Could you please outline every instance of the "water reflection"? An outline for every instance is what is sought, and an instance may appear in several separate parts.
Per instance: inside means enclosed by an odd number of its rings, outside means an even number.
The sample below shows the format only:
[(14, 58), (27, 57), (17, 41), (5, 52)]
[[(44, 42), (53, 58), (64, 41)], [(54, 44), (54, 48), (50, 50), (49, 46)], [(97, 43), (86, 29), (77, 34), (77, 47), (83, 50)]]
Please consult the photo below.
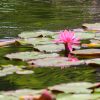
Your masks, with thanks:
[(29, 31), (41, 29), (48, 30), (58, 30), (68, 28), (78, 27), (84, 22), (90, 21), (92, 18), (92, 14), (88, 12), (90, 12), (90, 9), (86, 6), (88, 6), (91, 8), (92, 1), (90, 0), (27, 0), (1, 0), (0, 3), (0, 36), (1, 38), (7, 36), (18, 36), (16, 35), (23, 31)]

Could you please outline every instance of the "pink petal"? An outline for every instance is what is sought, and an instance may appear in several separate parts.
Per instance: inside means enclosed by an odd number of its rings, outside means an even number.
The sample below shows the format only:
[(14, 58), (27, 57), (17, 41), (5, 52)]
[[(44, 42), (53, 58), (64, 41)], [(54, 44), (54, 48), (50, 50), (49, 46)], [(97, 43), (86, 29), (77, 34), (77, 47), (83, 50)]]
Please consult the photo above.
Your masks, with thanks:
[(71, 44), (69, 43), (68, 42), (68, 47), (71, 52), (72, 50), (73, 49)]

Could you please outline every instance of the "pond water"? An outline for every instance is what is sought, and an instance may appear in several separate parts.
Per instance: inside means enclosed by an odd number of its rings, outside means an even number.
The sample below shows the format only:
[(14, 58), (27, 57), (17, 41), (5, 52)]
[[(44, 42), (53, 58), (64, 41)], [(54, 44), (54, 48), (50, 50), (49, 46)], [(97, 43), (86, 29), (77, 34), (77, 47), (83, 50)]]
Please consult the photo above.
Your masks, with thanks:
[[(0, 0), (0, 39), (17, 37), (18, 34), (24, 31), (43, 30), (48, 30), (53, 31), (62, 30), (66, 28), (70, 29), (75, 28), (81, 27), (82, 23), (87, 22), (96, 22), (100, 21), (99, 15), (100, 17), (99, 7), (100, 1), (98, 0)], [(0, 90), (5, 89), (5, 90), (9, 89), (26, 88), (42, 88), (59, 83), (69, 82), (82, 81), (96, 82), (100, 81), (100, 75), (98, 71), (96, 70), (100, 70), (100, 68), (95, 68), (87, 66), (81, 66), (81, 68), (70, 68), (62, 70), (60, 68), (56, 69), (51, 67), (49, 71), (48, 68), (41, 68), (43, 69), (36, 68), (34, 69), (35, 73), (36, 74), (28, 75), (22, 75), (22, 76), (14, 74), (15, 75), (10, 75), (6, 77), (0, 78)], [(9, 47), (4, 47), (0, 48), (0, 64), (11, 64), (11, 63), (15, 65), (26, 65), (26, 63), (19, 61), (8, 61), (10, 60), (4, 58), (4, 55), (10, 53), (20, 51), (30, 51), (33, 49), (30, 47), (25, 47), (19, 46), (21, 47), (15, 46), (7, 46)]]
[(26, 31), (30, 30), (29, 31), (42, 29), (43, 30), (61, 30), (67, 28), (71, 28), (80, 27), (82, 23), (87, 22), (94, 22), (100, 21), (100, 10), (99, 5), (100, 7), (100, 1), (98, 0), (0, 0), (0, 38), (2, 38), (12, 36), (16, 36), (21, 32)]

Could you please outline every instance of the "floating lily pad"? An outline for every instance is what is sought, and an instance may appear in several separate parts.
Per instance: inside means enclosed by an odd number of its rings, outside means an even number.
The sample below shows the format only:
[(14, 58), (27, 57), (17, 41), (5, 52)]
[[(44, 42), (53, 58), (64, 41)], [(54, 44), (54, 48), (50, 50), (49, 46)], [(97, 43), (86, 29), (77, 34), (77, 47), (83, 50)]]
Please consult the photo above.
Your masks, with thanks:
[(35, 45), (39, 45), (46, 44), (50, 44), (54, 43), (52, 39), (50, 38), (27, 38), (29, 39), (24, 39), (25, 43)]
[(29, 95), (34, 96), (43, 92), (43, 90), (35, 90), (27, 89), (23, 89), (21, 90), (9, 91), (5, 92), (1, 92), (0, 95), (0, 100), (19, 100), (22, 96), (27, 95)]
[(60, 55), (56, 53), (49, 54), (45, 54), (37, 52), (33, 52), (35, 51), (31, 52), (20, 52), (16, 53), (8, 54), (4, 57), (6, 57), (10, 59), (17, 59), (25, 61), (29, 60), (42, 58), (49, 57), (56, 57)]
[(93, 39), (100, 40), (100, 37), (96, 37)]
[(57, 96), (57, 100), (100, 100), (100, 95), (98, 94), (75, 94), (71, 95), (65, 94), (60, 94), (58, 95)]
[(38, 45), (33, 48), (35, 48), (39, 50), (39, 51), (52, 52), (58, 52), (64, 50), (65, 48), (63, 44), (48, 44), (46, 45)]
[(66, 93), (91, 93), (92, 90), (88, 89), (88, 87), (92, 86), (92, 84), (87, 82), (82, 82), (78, 83), (74, 83), (62, 84), (56, 85), (52, 87), (49, 88), (50, 90), (55, 91)]
[(89, 41), (92, 43), (96, 43), (100, 44), (100, 40), (93, 39)]
[(93, 23), (91, 24), (85, 23), (81, 26), (86, 30), (98, 32), (99, 31), (100, 33), (100, 23)]
[(70, 52), (73, 54), (86, 56), (92, 55), (90, 56), (100, 56), (100, 50), (98, 49), (85, 49), (83, 50), (77, 50)]
[(20, 70), (15, 72), (18, 74), (31, 74), (35, 73), (31, 70)]
[(94, 58), (96, 59), (91, 59), (86, 61), (87, 64), (93, 64), (100, 65), (100, 58)]
[(83, 61), (75, 61), (77, 62), (68, 61), (68, 58), (64, 57), (51, 57), (53, 58), (48, 58), (33, 60), (28, 62), (31, 66), (44, 67), (68, 67), (75, 66), (75, 67), (80, 65), (84, 65), (86, 63)]
[(7, 65), (1, 65), (2, 69), (0, 71), (0, 77), (6, 76), (7, 75), (16, 73), (19, 74), (33, 74), (34, 72), (30, 70), (22, 69), (27, 67), (25, 66), (21, 66)]
[(41, 30), (40, 31), (36, 31), (28, 32), (22, 32), (21, 34), (17, 35), (22, 38), (27, 38), (40, 37), (49, 37), (57, 33), (55, 32), (47, 31)]

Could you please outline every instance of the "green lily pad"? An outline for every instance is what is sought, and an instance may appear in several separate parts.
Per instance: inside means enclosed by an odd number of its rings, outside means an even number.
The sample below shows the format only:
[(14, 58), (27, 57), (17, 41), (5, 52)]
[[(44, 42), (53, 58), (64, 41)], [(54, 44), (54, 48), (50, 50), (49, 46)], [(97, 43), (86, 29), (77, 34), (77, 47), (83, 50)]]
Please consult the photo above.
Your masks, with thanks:
[(17, 71), (23, 70), (17, 66), (11, 65), (6, 65), (4, 66), (4, 65), (0, 67), (2, 67), (4, 68), (0, 70), (0, 77), (1, 77), (11, 74), (15, 73)]
[(82, 25), (84, 29), (85, 28), (87, 30), (91, 31), (100, 32), (100, 23), (94, 23), (88, 24), (90, 23), (85, 23)]
[(96, 43), (100, 44), (100, 40), (93, 39), (89, 41), (92, 43)]
[(27, 38), (29, 39), (24, 39), (25, 43), (35, 45), (39, 45), (46, 44), (50, 44), (54, 43), (52, 39), (50, 38)]
[(100, 40), (100, 37), (96, 37), (93, 39)]
[(50, 58), (46, 58), (42, 59), (32, 60), (28, 62), (31, 66), (44, 67), (62, 67), (62, 68), (66, 67), (70, 67), (75, 66), (75, 67), (81, 65), (85, 65), (85, 62), (83, 61), (79, 61), (71, 62), (73, 61), (68, 61), (68, 58), (64, 57), (52, 57)]
[(79, 55), (82, 56), (90, 56), (88, 55), (93, 56), (100, 56), (100, 50), (98, 49), (85, 49), (81, 50), (77, 50), (70, 52), (73, 54)]
[(1, 65), (2, 69), (0, 71), (0, 77), (7, 76), (7, 75), (16, 73), (19, 74), (33, 74), (34, 72), (30, 70), (22, 69), (27, 67), (25, 66), (21, 66), (7, 65)]
[(57, 100), (100, 100), (100, 94), (75, 94), (71, 95), (65, 94), (61, 94), (57, 95)]
[(4, 57), (6, 57), (10, 59), (18, 59), (24, 61), (35, 59), (43, 58), (48, 57), (56, 57), (60, 55), (56, 53), (49, 54), (45, 54), (37, 52), (32, 51), (34, 52), (30, 52), (26, 51), (28, 52), (20, 52), (16, 53), (8, 54)]
[(40, 37), (50, 37), (55, 34), (57, 33), (55, 32), (47, 31), (41, 30), (40, 31), (36, 31), (28, 32), (22, 32), (21, 34), (17, 35), (22, 38), (27, 38)]
[(91, 59), (86, 61), (86, 62), (88, 65), (91, 64), (95, 65), (93, 64), (100, 65), (100, 58), (94, 58), (96, 59)]
[(46, 45), (38, 45), (33, 48), (35, 48), (39, 50), (39, 51), (52, 52), (58, 52), (64, 50), (65, 48), (63, 44), (48, 44)]
[(52, 87), (48, 88), (53, 91), (57, 91), (65, 93), (83, 93), (87, 94), (92, 92), (93, 91), (87, 88), (93, 85), (92, 84), (92, 83), (85, 82), (82, 82), (78, 83), (74, 83), (62, 84), (56, 85)]
[(0, 93), (0, 100), (19, 100), (21, 96), (28, 95), (33, 95), (34, 96), (43, 92), (43, 90), (38, 90), (24, 89), (20, 89), (22, 90), (9, 91), (6, 92), (4, 91)]

